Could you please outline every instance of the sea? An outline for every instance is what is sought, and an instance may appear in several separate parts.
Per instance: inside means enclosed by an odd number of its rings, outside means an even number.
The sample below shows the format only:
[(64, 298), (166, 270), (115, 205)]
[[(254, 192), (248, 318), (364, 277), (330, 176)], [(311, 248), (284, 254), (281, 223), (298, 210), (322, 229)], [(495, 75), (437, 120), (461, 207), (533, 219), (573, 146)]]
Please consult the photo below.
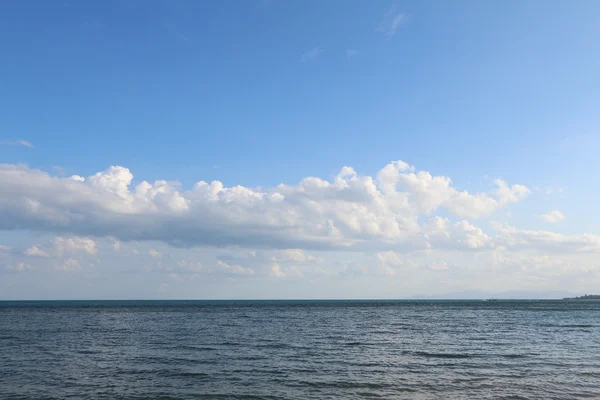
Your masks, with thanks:
[(54, 301), (0, 302), (0, 399), (434, 399), (600, 399), (600, 301), (341, 301)]

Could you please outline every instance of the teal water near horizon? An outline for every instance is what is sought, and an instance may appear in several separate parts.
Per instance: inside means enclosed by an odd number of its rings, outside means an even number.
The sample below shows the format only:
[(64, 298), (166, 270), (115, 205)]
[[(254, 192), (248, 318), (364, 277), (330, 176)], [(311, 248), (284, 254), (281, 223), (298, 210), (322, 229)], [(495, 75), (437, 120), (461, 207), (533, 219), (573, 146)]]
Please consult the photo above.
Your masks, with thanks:
[(467, 300), (158, 300), (112, 301), (0, 301), (0, 399), (352, 399), (577, 399), (600, 398), (600, 301)]

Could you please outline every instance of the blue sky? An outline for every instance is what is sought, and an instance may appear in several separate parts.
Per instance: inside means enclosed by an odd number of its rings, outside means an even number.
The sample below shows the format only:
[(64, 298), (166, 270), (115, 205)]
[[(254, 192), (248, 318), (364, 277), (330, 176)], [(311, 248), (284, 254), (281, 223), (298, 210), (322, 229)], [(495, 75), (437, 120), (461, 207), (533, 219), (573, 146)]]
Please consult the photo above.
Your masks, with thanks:
[[(0, 106), (5, 111), (0, 122), (0, 162), (13, 172), (16, 167), (25, 181), (35, 187), (37, 169), (57, 179), (75, 175), (86, 177), (119, 165), (133, 173), (131, 188), (143, 181), (178, 181), (168, 192), (191, 190), (196, 182), (219, 180), (226, 188), (238, 185), (266, 194), (281, 183), (293, 185), (312, 175), (332, 183), (342, 167), (351, 166), (360, 177), (375, 177), (390, 161), (401, 160), (416, 167), (400, 171), (408, 176), (419, 171), (450, 178), (457, 193), (488, 194), (496, 190), (495, 179), (526, 187), (529, 192), (515, 200), (503, 200), (481, 212), (465, 214), (447, 195), (432, 209), (410, 205), (419, 224), (437, 216), (454, 223), (464, 220), (482, 229), (494, 242), (477, 256), (501, 249), (516, 257), (546, 254), (538, 248), (500, 244), (495, 228), (500, 223), (528, 232), (550, 232), (567, 237), (566, 242), (600, 233), (600, 218), (596, 215), (600, 106), (600, 25), (596, 22), (600, 6), (595, 1), (563, 2), (360, 2), (356, 1), (300, 2), (259, 0), (243, 2), (152, 1), (56, 2), (4, 1), (0, 7), (0, 43), (6, 62), (0, 63)], [(30, 275), (0, 274), (13, 296), (32, 280), (47, 281), (49, 270), (60, 270), (64, 258), (76, 260), (81, 266), (69, 279), (82, 279), (114, 268), (117, 274), (137, 263), (152, 270), (156, 265), (101, 253), (101, 242), (118, 241), (146, 253), (159, 246), (177, 262), (196, 257), (208, 266), (227, 252), (253, 252), (253, 246), (274, 251), (317, 251), (321, 269), (346, 263), (377, 264), (378, 250), (397, 252), (405, 264), (394, 266), (396, 275), (406, 272), (406, 261), (428, 256), (392, 246), (371, 245), (347, 255), (334, 245), (329, 252), (312, 248), (302, 241), (274, 246), (272, 233), (248, 231), (249, 242), (226, 241), (218, 246), (199, 240), (181, 247), (182, 232), (160, 235), (151, 243), (140, 227), (99, 227), (89, 215), (106, 217), (101, 210), (77, 208), (88, 225), (63, 219), (58, 222), (7, 205), (32, 200), (33, 192), (16, 184), (5, 171), (5, 201), (0, 206), (5, 222), (0, 237), (7, 249), (0, 266), (31, 265)], [(257, 278), (250, 284), (214, 275), (224, 294), (256, 297), (250, 287), (268, 295), (278, 283)], [(72, 236), (96, 242), (96, 250), (82, 254), (95, 257), (93, 274), (77, 257), (58, 251), (55, 244)], [(66, 188), (51, 184), (45, 189), (54, 195), (33, 200), (57, 213), (72, 213), (72, 203), (63, 204)], [(476, 287), (479, 281), (456, 276), (437, 282), (431, 292)], [(598, 274), (591, 251), (585, 246), (560, 253), (566, 265), (588, 252), (586, 274)], [(345, 287), (333, 278), (323, 286), (343, 297), (368, 297), (378, 292)], [(320, 296), (305, 274), (298, 274), (298, 297)], [(422, 189), (405, 181), (404, 189), (412, 202), (424, 202)], [(455, 265), (480, 264), (457, 251), (450, 255), (440, 253), (436, 259), (462, 258)], [(33, 259), (23, 254), (30, 246), (48, 246), (47, 256)], [(96, 296), (110, 295), (107, 280), (90, 281)], [(202, 297), (195, 283), (177, 279), (190, 297)], [(539, 217), (558, 210), (564, 218), (551, 224)], [(158, 275), (147, 291), (173, 283)], [(363, 271), (355, 284), (378, 279), (377, 274)], [(245, 267), (259, 274), (260, 262), (246, 259)], [(129, 194), (102, 185), (122, 202)], [(541, 289), (566, 289), (557, 278)], [(410, 287), (399, 287), (389, 295), (410, 295)], [(195, 214), (188, 216), (202, 226), (208, 222)], [(226, 206), (217, 214), (232, 213), (238, 208)], [(322, 209), (313, 224), (328, 219)], [(47, 297), (63, 293), (50, 287)], [(219, 234), (236, 227), (225, 223)], [(210, 223), (218, 225), (219, 218), (211, 214)], [(143, 292), (135, 285), (131, 297)], [(520, 259), (520, 267), (534, 266)], [(37, 288), (25, 292), (35, 298)], [(498, 290), (512, 288), (509, 281)], [(127, 212), (142, 213), (135, 207)]]

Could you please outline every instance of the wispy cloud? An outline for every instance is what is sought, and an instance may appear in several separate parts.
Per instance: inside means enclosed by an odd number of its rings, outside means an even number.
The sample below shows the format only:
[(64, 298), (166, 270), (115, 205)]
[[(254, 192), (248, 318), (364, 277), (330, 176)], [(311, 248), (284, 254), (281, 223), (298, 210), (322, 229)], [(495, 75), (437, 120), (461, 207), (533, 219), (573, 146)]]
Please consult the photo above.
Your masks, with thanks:
[(554, 210), (550, 212), (549, 213), (540, 215), (539, 218), (540, 218), (545, 221), (551, 223), (557, 223), (565, 219), (565, 217), (561, 212), (557, 210)]
[(406, 14), (398, 11), (393, 6), (386, 14), (383, 19), (375, 31), (383, 33), (390, 40), (395, 34), (399, 26), (405, 22), (408, 18)]
[(0, 141), (0, 145), (11, 146), (21, 146), (31, 148), (33, 147), (33, 144), (31, 142), (24, 140), (10, 140), (6, 141)]
[(301, 60), (304, 62), (310, 61), (315, 59), (324, 51), (320, 47), (316, 47), (308, 51), (303, 54)]
[(356, 49), (347, 49), (346, 52), (346, 56), (349, 58), (356, 56), (360, 53), (360, 51)]

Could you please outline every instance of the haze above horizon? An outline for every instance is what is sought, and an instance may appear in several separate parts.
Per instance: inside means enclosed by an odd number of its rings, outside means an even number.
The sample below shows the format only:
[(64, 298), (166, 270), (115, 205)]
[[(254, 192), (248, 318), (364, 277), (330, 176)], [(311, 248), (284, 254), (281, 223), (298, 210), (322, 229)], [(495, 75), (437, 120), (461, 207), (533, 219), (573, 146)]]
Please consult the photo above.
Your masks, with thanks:
[(110, 0), (102, 2), (5, 2), (0, 6), (1, 44), (7, 62), (1, 64), (0, 175), (0, 300), (78, 298), (386, 298), (435, 297), (478, 292), (485, 298), (500, 293), (519, 293), (529, 298), (557, 293), (559, 298), (594, 292), (600, 285), (600, 216), (597, 212), (600, 135), (600, 26), (597, 21), (600, 3), (592, 1), (546, 3), (541, 1), (438, 2), (280, 1), (276, 0), (151, 2)]

